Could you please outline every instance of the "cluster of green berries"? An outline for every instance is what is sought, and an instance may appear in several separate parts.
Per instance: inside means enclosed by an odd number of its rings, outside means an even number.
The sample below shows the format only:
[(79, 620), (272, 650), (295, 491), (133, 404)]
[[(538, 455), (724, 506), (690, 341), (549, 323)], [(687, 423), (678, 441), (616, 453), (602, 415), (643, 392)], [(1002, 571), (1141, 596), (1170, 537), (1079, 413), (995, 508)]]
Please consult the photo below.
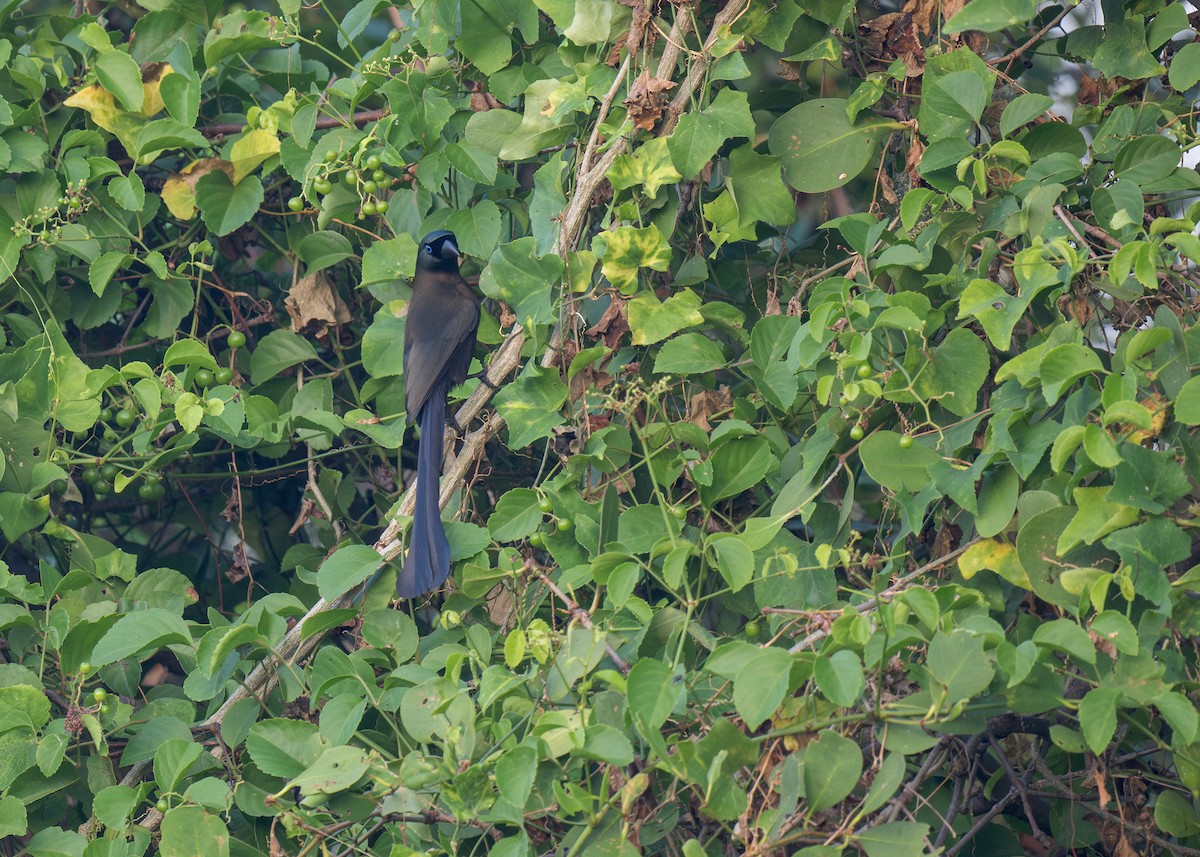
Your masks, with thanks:
[[(382, 162), (378, 155), (369, 155), (357, 166), (350, 164), (338, 164), (339, 153), (331, 150), (326, 154), (319, 176), (312, 182), (312, 189), (318, 195), (323, 196), (332, 192), (335, 180), (339, 179), (346, 185), (357, 190), (361, 201), (360, 218), (387, 213), (389, 206), (388, 200), (382, 197), (383, 192), (396, 181), (382, 169)], [(294, 196), (287, 201), (288, 209), (296, 213), (304, 209), (304, 200), (299, 196)]]

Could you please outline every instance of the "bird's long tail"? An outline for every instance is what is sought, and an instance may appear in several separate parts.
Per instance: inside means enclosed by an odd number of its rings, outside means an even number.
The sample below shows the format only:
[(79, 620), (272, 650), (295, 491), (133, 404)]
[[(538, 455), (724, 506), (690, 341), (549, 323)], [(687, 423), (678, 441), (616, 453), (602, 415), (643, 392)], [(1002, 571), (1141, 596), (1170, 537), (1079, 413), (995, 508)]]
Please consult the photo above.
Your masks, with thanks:
[(397, 580), (397, 594), (403, 598), (417, 597), (440, 585), (450, 574), (450, 551), (440, 514), (439, 487), (443, 455), (447, 385), (439, 384), (430, 394), (418, 417), (420, 433), (417, 474), (416, 500), (412, 533), (406, 559)]

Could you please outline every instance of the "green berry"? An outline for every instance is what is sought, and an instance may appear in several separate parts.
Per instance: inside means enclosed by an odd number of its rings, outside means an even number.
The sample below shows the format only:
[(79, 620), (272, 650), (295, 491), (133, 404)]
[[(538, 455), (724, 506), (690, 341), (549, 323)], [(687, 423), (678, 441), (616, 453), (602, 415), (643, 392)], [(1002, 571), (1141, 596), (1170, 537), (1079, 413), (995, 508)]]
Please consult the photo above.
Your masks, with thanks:
[(228, 384), (233, 380), (234, 374), (233, 370), (227, 367), (220, 367), (214, 374), (215, 379), (218, 384)]
[(386, 172), (381, 169), (373, 168), (371, 179), (377, 183), (382, 183), (387, 177)]
[(94, 485), (100, 480), (100, 475), (97, 469), (89, 467), (82, 472), (81, 478), (84, 483), (88, 485)]
[(58, 496), (62, 494), (67, 490), (68, 484), (65, 479), (59, 479), (53, 481), (50, 486), (50, 490), (53, 495)]
[(104, 440), (110, 444), (115, 443), (121, 438), (114, 429), (110, 427), (106, 427), (102, 435)]
[(154, 489), (159, 486), (144, 484), (138, 488), (138, 494), (141, 499), (148, 501), (152, 500), (154, 497)]
[(859, 441), (864, 437), (864, 430), (861, 425), (856, 424), (850, 429), (849, 434), (852, 440)]
[(96, 703), (103, 703), (108, 695), (107, 690), (101, 687), (94, 689), (92, 696)]
[(381, 165), (381, 159), (376, 155), (370, 155), (365, 162), (366, 169), (373, 171), (378, 170)]
[(119, 471), (118, 467), (114, 464), (110, 462), (105, 464), (101, 467), (100, 474), (104, 481), (111, 483), (117, 475)]
[(761, 624), (757, 621), (751, 621), (744, 626), (745, 633), (748, 638), (755, 639), (761, 636), (762, 631)]
[(914, 442), (912, 436), (905, 434), (900, 437), (899, 446), (903, 449), (908, 449), (912, 447)]
[(388, 34), (387, 41), (391, 42), (395, 42), (399, 40), (400, 36), (400, 32), (396, 29), (392, 29)]
[(540, 531), (536, 531), (528, 537), (528, 542), (530, 546), (536, 549), (544, 548), (545, 544), (545, 540), (544, 536)]
[(165, 486), (161, 484), (156, 484), (150, 487), (153, 489), (151, 499), (154, 500), (160, 500), (165, 497), (166, 491)]
[(155, 804), (155, 809), (160, 813), (165, 813), (169, 809), (169, 805), (168, 801), (164, 798), (159, 798)]
[(669, 510), (670, 514), (678, 520), (686, 520), (688, 513), (688, 509), (682, 505), (672, 505)]
[(387, 200), (379, 200), (376, 204), (376, 209), (378, 214), (384, 214), (388, 210), (389, 204)]
[(99, 707), (99, 713), (102, 715), (108, 715), (110, 712), (110, 706), (106, 703), (102, 703)]
[(313, 184), (313, 188), (315, 192), (321, 195), (329, 194), (332, 190), (332, 183), (326, 179), (318, 179)]
[(111, 421), (114, 413), (111, 407), (105, 407), (100, 410), (98, 421), (106, 423)]
[(240, 331), (235, 330), (230, 333), (227, 339), (227, 342), (230, 348), (240, 348), (246, 344), (246, 335)]
[(130, 408), (122, 408), (115, 414), (115, 421), (118, 426), (122, 428), (127, 428), (133, 425), (136, 420), (136, 414)]
[(298, 212), (302, 210), (304, 206), (303, 200), (299, 197), (291, 197), (287, 202), (287, 207), (294, 212)]
[(547, 514), (553, 511), (553, 504), (549, 497), (544, 496), (539, 500), (538, 505), (539, 509), (542, 513)]
[(362, 204), (362, 213), (367, 216), (374, 216), (377, 212), (376, 204), (372, 201), (368, 200)]
[(857, 372), (858, 379), (868, 379), (873, 373), (871, 366), (866, 363), (858, 365)]
[(343, 176), (343, 181), (346, 185), (353, 186), (358, 182), (359, 176), (354, 170), (347, 170)]
[(109, 483), (102, 481), (97, 481), (92, 487), (93, 492), (98, 496), (103, 496), (109, 494), (111, 491), (111, 486)]
[(378, 186), (374, 180), (368, 180), (364, 182), (362, 190), (366, 194), (373, 194), (377, 192)]
[(325, 163), (332, 163), (337, 160), (339, 154), (335, 151), (331, 150), (325, 153), (324, 158)]
[(146, 484), (152, 486), (161, 484), (162, 479), (161, 474), (150, 472), (144, 475), (144, 480)]
[(573, 520), (569, 518), (555, 518), (555, 526), (557, 530), (565, 532), (570, 530), (573, 528), (574, 524)]
[(80, 675), (86, 675), (92, 672), (93, 668), (90, 662), (85, 661), (80, 664), (78, 668)]
[(199, 386), (204, 387), (209, 387), (214, 383), (215, 379), (214, 373), (210, 370), (202, 368), (196, 371), (194, 379)]

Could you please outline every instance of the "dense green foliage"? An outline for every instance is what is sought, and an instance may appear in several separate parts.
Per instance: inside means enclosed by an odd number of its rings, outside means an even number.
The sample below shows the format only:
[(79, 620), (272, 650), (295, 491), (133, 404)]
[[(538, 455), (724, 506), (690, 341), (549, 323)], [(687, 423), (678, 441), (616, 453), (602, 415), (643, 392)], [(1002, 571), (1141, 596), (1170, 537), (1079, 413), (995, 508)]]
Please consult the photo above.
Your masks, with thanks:
[[(652, 5), (642, 0), (429, 0), (408, 5), (281, 2), (264, 11), (177, 0), (62, 8), (13, 1), (0, 10), (0, 829), (5, 855), (143, 854), (774, 855), (913, 857), (925, 853), (1198, 853), (1200, 571), (1193, 569), (1200, 416), (1196, 172), (1178, 165), (1198, 139), (1189, 92), (1200, 82), (1200, 44), (1182, 5), (1157, 1), (1087, 3), (1059, 30), (1070, 9), (1023, 0), (917, 1), (892, 11), (835, 0)], [(402, 341), (417, 237), (452, 228), (487, 299), (478, 354), (500, 391), (469, 381), (455, 399), (467, 438), (447, 478), (452, 585), (419, 604), (390, 604), (412, 461), (404, 436)], [(1069, 70), (1080, 89), (1055, 103), (1049, 82)]]

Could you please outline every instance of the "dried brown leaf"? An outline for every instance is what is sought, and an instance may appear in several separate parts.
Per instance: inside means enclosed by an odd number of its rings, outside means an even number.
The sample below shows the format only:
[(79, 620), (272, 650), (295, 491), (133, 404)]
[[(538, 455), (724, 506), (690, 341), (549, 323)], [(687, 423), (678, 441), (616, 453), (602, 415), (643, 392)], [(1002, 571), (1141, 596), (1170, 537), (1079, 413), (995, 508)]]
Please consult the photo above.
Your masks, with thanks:
[(293, 285), (284, 301), (285, 308), (292, 320), (292, 329), (297, 332), (310, 334), (320, 338), (327, 336), (330, 327), (349, 323), (353, 319), (350, 311), (331, 279), (322, 270), (301, 278)]

